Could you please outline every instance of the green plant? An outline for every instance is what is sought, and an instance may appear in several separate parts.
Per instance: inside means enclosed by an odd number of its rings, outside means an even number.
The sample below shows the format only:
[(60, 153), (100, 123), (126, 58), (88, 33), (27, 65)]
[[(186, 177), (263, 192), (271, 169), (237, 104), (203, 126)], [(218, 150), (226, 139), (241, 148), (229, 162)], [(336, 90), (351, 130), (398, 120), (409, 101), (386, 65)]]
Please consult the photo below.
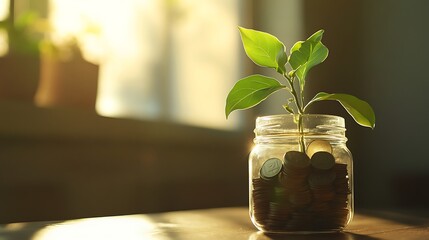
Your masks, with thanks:
[[(76, 54), (80, 55), (85, 38), (96, 36), (100, 34), (100, 27), (95, 23), (87, 21), (80, 27), (78, 32), (75, 32), (66, 37), (61, 37), (59, 42), (58, 40), (54, 41), (52, 34), (55, 29), (49, 21), (49, 19), (41, 18), (36, 10), (27, 10), (13, 17), (13, 19), (9, 17), (4, 20), (0, 21), (0, 30), (4, 30), (7, 34), (8, 38), (8, 52), (12, 54), (27, 55), (37, 55), (42, 54), (62, 60), (67, 60)], [(97, 60), (91, 58), (91, 63), (98, 64)]]
[(233, 110), (248, 109), (260, 103), (273, 93), (283, 89), (287, 91), (291, 96), (283, 106), (285, 110), (296, 116), (296, 120), (301, 137), (301, 150), (305, 149), (303, 142), (303, 135), (302, 116), (310, 105), (316, 102), (326, 100), (334, 100), (339, 102), (353, 118), (357, 123), (363, 126), (373, 128), (375, 127), (375, 115), (373, 110), (368, 103), (352, 95), (340, 93), (330, 93), (321, 92), (317, 94), (309, 101), (305, 103), (304, 94), (307, 74), (313, 67), (323, 62), (327, 57), (329, 52), (327, 47), (321, 42), (324, 31), (320, 30), (313, 34), (306, 41), (299, 41), (292, 46), (288, 56), (284, 44), (274, 36), (264, 32), (239, 27), (242, 41), (247, 56), (257, 65), (274, 69), (283, 76), (287, 86), (273, 78), (257, 74), (246, 77), (238, 81), (231, 90), (228, 95), (226, 101), (225, 113), (227, 118)]
[(33, 11), (26, 11), (18, 15), (14, 20), (10, 19), (0, 21), (0, 29), (4, 29), (8, 33), (8, 37), (9, 51), (12, 53), (28, 55), (35, 54), (35, 55), (39, 54), (39, 45), (43, 37), (40, 31), (42, 27), (41, 20), (37, 13)]

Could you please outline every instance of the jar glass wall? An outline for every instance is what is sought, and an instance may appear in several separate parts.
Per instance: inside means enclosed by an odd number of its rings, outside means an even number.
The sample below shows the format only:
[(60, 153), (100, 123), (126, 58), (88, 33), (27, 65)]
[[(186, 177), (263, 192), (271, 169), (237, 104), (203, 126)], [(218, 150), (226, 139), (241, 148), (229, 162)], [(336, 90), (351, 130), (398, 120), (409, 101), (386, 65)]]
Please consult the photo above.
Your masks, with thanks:
[(345, 129), (344, 119), (338, 116), (322, 115), (302, 115), (302, 130), (299, 131), (295, 115), (273, 115), (256, 118), (254, 146), (249, 156), (249, 208), (251, 220), (258, 229), (267, 232), (305, 233), (318, 232), (330, 232), (341, 231), (351, 220), (353, 216), (353, 175), (352, 156), (346, 145)]

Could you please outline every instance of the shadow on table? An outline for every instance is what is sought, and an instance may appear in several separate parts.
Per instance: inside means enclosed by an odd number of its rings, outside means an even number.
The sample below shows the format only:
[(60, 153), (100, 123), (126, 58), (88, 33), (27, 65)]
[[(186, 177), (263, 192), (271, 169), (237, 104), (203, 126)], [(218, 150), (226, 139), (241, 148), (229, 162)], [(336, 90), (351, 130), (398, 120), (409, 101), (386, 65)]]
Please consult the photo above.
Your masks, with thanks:
[(306, 234), (272, 234), (260, 232), (255, 232), (250, 236), (248, 240), (307, 240), (311, 239), (324, 240), (377, 240), (381, 238), (377, 238), (369, 236), (345, 232), (337, 233), (332, 233), (310, 234), (312, 235)]
[(429, 209), (427, 208), (422, 209), (418, 208), (419, 209), (394, 209), (376, 210), (364, 209), (359, 211), (360, 214), (363, 215), (382, 218), (383, 219), (393, 221), (398, 223), (403, 224), (414, 226), (429, 226)]

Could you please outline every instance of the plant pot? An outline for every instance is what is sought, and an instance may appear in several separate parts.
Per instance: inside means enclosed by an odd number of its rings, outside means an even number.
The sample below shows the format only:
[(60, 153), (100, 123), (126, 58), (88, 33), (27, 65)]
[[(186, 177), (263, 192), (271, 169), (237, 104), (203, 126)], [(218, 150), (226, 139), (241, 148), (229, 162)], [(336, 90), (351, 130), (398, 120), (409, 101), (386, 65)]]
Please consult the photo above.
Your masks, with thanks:
[(352, 156), (346, 145), (345, 128), (344, 119), (336, 115), (302, 115), (302, 127), (300, 131), (293, 115), (276, 115), (260, 117), (256, 119), (254, 146), (249, 156), (249, 209), (252, 222), (260, 231), (278, 233), (314, 233), (342, 231), (353, 218), (353, 175)]
[(40, 63), (38, 54), (31, 55), (10, 54), (0, 58), (0, 100), (16, 101), (31, 102), (32, 104), (39, 81)]
[(45, 107), (68, 107), (95, 110), (95, 105), (98, 83), (98, 65), (93, 64), (84, 60), (78, 51), (75, 51), (73, 57), (65, 60), (54, 56), (46, 55), (41, 55), (41, 62), (40, 83), (36, 92), (35, 101), (38, 106)]

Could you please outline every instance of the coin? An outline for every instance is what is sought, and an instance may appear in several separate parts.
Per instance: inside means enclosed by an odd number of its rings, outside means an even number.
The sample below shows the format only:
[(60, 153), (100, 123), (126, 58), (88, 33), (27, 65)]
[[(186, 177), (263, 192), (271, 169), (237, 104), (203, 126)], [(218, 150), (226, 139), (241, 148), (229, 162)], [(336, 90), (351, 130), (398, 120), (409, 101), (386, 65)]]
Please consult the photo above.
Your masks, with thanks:
[(305, 153), (297, 151), (290, 151), (286, 153), (284, 157), (285, 161), (285, 165), (288, 166), (293, 167), (291, 168), (302, 169), (307, 168), (310, 164), (310, 160), (308, 156)]
[(260, 170), (260, 175), (262, 179), (268, 180), (272, 179), (278, 175), (282, 169), (283, 165), (281, 160), (277, 158), (270, 158), (264, 162)]
[(312, 196), (310, 190), (306, 189), (308, 190), (300, 191), (296, 191), (290, 194), (289, 199), (290, 202), (296, 206), (304, 206), (312, 202)]
[(332, 188), (329, 190), (330, 189), (326, 189), (318, 191), (319, 190), (312, 189), (313, 196), (315, 200), (322, 202), (328, 202), (333, 200), (334, 199), (335, 199), (336, 194)]
[(335, 172), (331, 171), (326, 171), (322, 172), (312, 172), (310, 175), (308, 179), (309, 183), (312, 188), (315, 188), (326, 185), (331, 185), (335, 179), (336, 177), (336, 176)]
[(316, 152), (318, 152), (322, 151), (332, 153), (332, 148), (329, 142), (328, 141), (320, 140), (313, 140), (308, 146), (306, 151), (308, 156), (311, 158)]
[(260, 178), (256, 178), (258, 179), (252, 179), (252, 186), (253, 212), (256, 221), (262, 224), (266, 221), (267, 217), (267, 215), (269, 212), (269, 203), (272, 193), (274, 186), (270, 182)]
[(274, 158), (270, 158), (263, 163), (260, 172), (260, 177), (252, 180), (251, 192), (253, 201), (253, 216), (255, 221), (266, 231), (278, 231), (337, 230), (343, 228), (346, 222), (349, 211), (348, 206), (350, 193), (349, 182), (349, 178), (346, 164), (338, 163), (332, 163), (332, 159), (319, 160), (320, 156), (314, 156), (316, 160), (313, 162), (305, 154), (296, 151), (286, 152), (284, 164), (280, 159)]
[(335, 159), (333, 155), (331, 153), (323, 151), (319, 151), (319, 152), (314, 153), (311, 158), (311, 165), (316, 169), (324, 170), (328, 170), (334, 167), (335, 163)]

